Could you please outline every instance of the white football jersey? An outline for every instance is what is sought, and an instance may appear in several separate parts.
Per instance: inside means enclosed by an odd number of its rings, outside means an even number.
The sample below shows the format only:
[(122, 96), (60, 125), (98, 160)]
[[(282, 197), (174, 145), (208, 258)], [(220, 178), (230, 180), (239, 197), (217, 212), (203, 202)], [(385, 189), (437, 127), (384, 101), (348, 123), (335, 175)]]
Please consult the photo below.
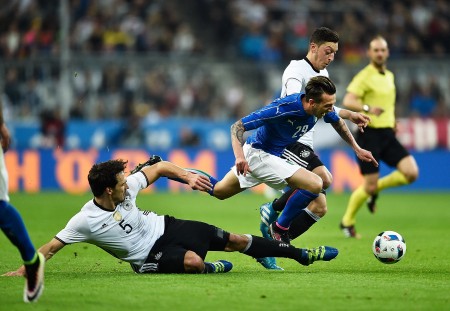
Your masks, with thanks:
[[(285, 70), (282, 76), (282, 88), (280, 97), (284, 97), (296, 93), (304, 92), (306, 84), (311, 78), (319, 75), (329, 77), (328, 72), (326, 68), (317, 72), (313, 67), (311, 63), (305, 58), (301, 60), (292, 60)], [(313, 132), (315, 131), (314, 127), (302, 136), (298, 141), (313, 148)]]
[(70, 219), (65, 228), (56, 235), (56, 238), (65, 244), (70, 244), (80, 242), (86, 242), (97, 246), (103, 249), (112, 255), (124, 261), (138, 265), (142, 265), (145, 261), (151, 249), (157, 240), (164, 232), (164, 217), (149, 211), (140, 211), (136, 205), (136, 197), (139, 191), (147, 187), (147, 181), (143, 173), (137, 173), (127, 177), (127, 182), (128, 188), (124, 202), (118, 205), (114, 211), (106, 210), (91, 200), (84, 205), (80, 211)]
[(2, 149), (0, 145), (0, 200), (6, 201), (9, 202), (8, 187), (8, 174), (5, 162), (3, 149)]

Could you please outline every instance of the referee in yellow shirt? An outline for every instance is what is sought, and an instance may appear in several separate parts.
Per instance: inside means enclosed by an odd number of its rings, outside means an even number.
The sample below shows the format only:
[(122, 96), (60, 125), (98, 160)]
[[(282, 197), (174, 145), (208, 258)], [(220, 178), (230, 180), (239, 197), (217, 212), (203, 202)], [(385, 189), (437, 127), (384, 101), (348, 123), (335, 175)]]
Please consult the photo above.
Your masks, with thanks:
[(352, 193), (345, 213), (342, 219), (340, 226), (346, 237), (360, 238), (355, 229), (356, 214), (365, 201), (371, 213), (376, 211), (376, 200), (380, 191), (387, 188), (410, 184), (418, 178), (418, 167), (415, 160), (396, 138), (395, 131), (395, 107), (396, 91), (393, 73), (386, 68), (386, 62), (389, 55), (388, 45), (385, 39), (379, 35), (370, 41), (367, 54), (371, 62), (355, 76), (347, 88), (347, 92), (343, 100), (344, 107), (354, 111), (362, 111), (368, 114), (372, 120), (369, 125), (364, 131), (357, 134), (357, 143), (363, 148), (370, 151), (378, 162), (382, 161), (391, 167), (396, 167), (395, 171), (379, 179), (379, 168), (368, 162), (358, 161), (361, 173), (364, 177), (364, 184), (359, 187)]

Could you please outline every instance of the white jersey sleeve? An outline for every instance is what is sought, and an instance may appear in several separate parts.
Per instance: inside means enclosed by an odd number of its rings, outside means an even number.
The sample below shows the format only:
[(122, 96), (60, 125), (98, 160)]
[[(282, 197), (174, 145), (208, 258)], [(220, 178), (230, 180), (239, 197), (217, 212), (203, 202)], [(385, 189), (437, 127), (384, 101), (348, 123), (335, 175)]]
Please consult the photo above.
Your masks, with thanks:
[[(304, 92), (307, 83), (312, 77), (321, 75), (328, 77), (328, 71), (325, 69), (318, 71), (305, 59), (299, 60), (292, 60), (285, 70), (282, 77), (282, 86), (281, 97), (285, 97), (294, 93)], [(301, 143), (313, 148), (313, 135), (316, 128), (312, 128), (312, 129), (303, 135), (298, 141)]]
[(79, 212), (71, 218), (64, 229), (59, 232), (56, 236), (56, 238), (65, 244), (71, 244), (80, 242), (84, 242), (88, 240), (90, 231), (89, 225), (87, 221), (82, 212)]
[(129, 188), (128, 191), (129, 192), (131, 196), (136, 197), (139, 191), (146, 188), (148, 186), (148, 182), (143, 172), (141, 170), (140, 172), (128, 176), (126, 180)]

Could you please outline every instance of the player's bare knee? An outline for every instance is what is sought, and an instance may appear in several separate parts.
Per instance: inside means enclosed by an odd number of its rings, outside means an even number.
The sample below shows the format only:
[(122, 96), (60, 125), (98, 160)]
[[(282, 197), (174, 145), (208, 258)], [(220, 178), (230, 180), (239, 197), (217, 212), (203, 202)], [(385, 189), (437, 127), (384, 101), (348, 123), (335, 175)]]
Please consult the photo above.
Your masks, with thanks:
[(365, 192), (366, 190), (367, 194), (371, 195), (375, 195), (377, 192), (377, 184), (369, 184), (371, 185), (366, 185), (365, 188)]
[(406, 179), (408, 183), (411, 183), (415, 181), (418, 177), (419, 173), (419, 169), (417, 164), (415, 160), (412, 156), (408, 156), (401, 160), (397, 166), (397, 168), (403, 175)]
[(328, 210), (326, 205), (321, 211), (320, 213), (317, 213), (318, 216), (322, 218), (326, 215)]
[(187, 251), (185, 255), (184, 262), (184, 267), (186, 272), (191, 273), (199, 273), (203, 271), (204, 267), (204, 263), (203, 259), (194, 252), (192, 251)]
[(327, 189), (332, 183), (333, 179), (332, 174), (328, 172), (323, 172), (318, 176), (322, 179), (323, 185), (323, 189)]
[(418, 178), (418, 172), (415, 172), (415, 173), (411, 175), (408, 177), (407, 178), (409, 182), (410, 183), (415, 182)]
[(240, 251), (244, 250), (247, 246), (249, 241), (249, 239), (246, 235), (242, 235), (230, 233), (229, 240), (225, 248), (225, 251), (230, 252), (236, 251)]
[(309, 189), (306, 189), (313, 193), (318, 194), (319, 194), (323, 187), (323, 183), (322, 179), (318, 176), (316, 174), (316, 178), (312, 179), (312, 180), (309, 186)]
[(323, 178), (322, 177), (323, 185), (323, 189), (328, 189), (329, 187), (332, 183), (333, 179), (332, 175), (330, 175)]
[(326, 201), (324, 202), (319, 199), (321, 198), (315, 199), (317, 200), (312, 201), (308, 207), (308, 210), (320, 217), (324, 217), (327, 212), (327, 208)]
[(406, 178), (409, 184), (417, 180), (418, 176), (418, 170), (416, 169), (414, 169), (403, 173)]
[(313, 211), (317, 216), (321, 217), (321, 218), (325, 216), (327, 212), (327, 206), (325, 205), (321, 205), (323, 206), (319, 206), (315, 211)]

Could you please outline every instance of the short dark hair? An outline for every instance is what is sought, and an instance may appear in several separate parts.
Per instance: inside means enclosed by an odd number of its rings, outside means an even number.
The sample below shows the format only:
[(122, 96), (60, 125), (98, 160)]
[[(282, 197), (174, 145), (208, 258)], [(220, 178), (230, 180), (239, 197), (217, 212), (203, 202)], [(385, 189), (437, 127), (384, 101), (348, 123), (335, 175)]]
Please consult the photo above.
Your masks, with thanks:
[(98, 163), (93, 165), (88, 174), (88, 181), (92, 192), (95, 197), (97, 197), (103, 194), (107, 187), (115, 187), (118, 181), (116, 175), (121, 172), (125, 170), (128, 161), (120, 159), (116, 160), (111, 160), (104, 162)]
[(324, 76), (315, 76), (310, 79), (307, 84), (305, 88), (305, 94), (306, 92), (305, 98), (306, 100), (313, 99), (317, 103), (322, 102), (322, 95), (325, 93), (331, 95), (336, 94), (336, 88), (334, 83), (328, 77)]
[(319, 46), (326, 42), (330, 42), (337, 43), (339, 42), (339, 36), (337, 32), (330, 29), (326, 27), (321, 27), (316, 29), (313, 33), (310, 38), (310, 43), (314, 43), (318, 45)]

